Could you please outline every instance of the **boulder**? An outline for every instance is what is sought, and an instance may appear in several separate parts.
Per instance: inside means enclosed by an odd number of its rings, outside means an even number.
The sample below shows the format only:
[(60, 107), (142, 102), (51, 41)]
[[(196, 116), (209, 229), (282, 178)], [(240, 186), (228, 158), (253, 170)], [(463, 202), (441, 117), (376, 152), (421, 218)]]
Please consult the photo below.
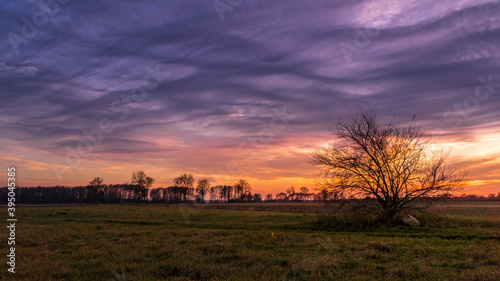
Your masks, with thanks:
[(403, 220), (404, 223), (408, 225), (415, 226), (420, 226), (420, 222), (414, 217), (410, 215), (405, 215), (402, 220)]

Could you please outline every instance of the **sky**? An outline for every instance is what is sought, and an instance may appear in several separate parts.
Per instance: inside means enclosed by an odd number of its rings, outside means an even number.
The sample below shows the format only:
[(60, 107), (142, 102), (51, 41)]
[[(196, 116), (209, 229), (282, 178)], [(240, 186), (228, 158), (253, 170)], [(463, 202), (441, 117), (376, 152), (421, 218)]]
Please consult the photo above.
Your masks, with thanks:
[(183, 173), (191, 173), (198, 179), (208, 177), (213, 184), (233, 184), (242, 177), (251, 183), (254, 193), (279, 193), (292, 185), (313, 187), (319, 171), (307, 161), (309, 154), (335, 140), (330, 133), (339, 118), (349, 114), (354, 107), (367, 102), (377, 108), (380, 117), (406, 122), (414, 116), (432, 138), (433, 146), (451, 148), (450, 164), (469, 168), (470, 185), (464, 192), (486, 195), (500, 192), (500, 18), (500, 1), (477, 0), (359, 1), (272, 1), (252, 0), (94, 1), (45, 0), (41, 1), (1, 1), (0, 30), (3, 38), (0, 42), (0, 164), (6, 172), (0, 175), (1, 182), (7, 182), (7, 167), (16, 166), (18, 184), (26, 186), (47, 185), (84, 185), (97, 176), (104, 177), (104, 184), (129, 182), (132, 171), (143, 170), (156, 180), (155, 188), (173, 185), (173, 178)]

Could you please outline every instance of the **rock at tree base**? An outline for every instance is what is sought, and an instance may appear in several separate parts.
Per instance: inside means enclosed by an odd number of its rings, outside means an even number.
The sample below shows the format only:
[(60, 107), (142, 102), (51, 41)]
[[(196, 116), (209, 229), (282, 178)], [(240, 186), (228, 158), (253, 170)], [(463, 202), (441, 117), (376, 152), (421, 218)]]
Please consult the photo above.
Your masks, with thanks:
[(403, 220), (404, 223), (408, 225), (415, 226), (420, 226), (420, 222), (414, 217), (409, 215), (405, 215), (402, 220)]

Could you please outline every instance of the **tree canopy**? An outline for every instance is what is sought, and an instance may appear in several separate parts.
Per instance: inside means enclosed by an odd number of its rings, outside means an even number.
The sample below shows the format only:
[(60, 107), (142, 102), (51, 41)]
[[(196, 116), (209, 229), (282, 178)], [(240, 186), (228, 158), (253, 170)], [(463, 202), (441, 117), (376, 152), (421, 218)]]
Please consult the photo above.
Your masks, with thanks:
[(131, 180), (132, 185), (134, 185), (137, 198), (137, 199), (139, 203), (140, 199), (146, 197), (148, 188), (152, 187), (153, 184), (155, 180), (152, 178), (146, 175), (144, 171), (140, 170), (141, 171), (136, 171), (132, 173)]

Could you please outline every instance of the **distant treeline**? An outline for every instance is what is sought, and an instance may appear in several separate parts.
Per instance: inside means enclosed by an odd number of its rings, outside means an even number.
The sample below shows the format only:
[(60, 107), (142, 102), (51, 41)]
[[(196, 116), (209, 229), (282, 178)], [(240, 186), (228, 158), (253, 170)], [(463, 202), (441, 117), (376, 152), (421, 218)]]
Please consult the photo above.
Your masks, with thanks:
[[(15, 193), (16, 203), (29, 204), (59, 204), (82, 203), (126, 203), (137, 202), (160, 203), (202, 202), (202, 195), (193, 188), (187, 188), (176, 186), (172, 186), (164, 188), (151, 188), (144, 190), (138, 189), (136, 185), (128, 184), (112, 184), (110, 185), (102, 185), (96, 188), (95, 186), (78, 186), (74, 187), (62, 186), (58, 186), (16, 187)], [(236, 186), (220, 185), (209, 188), (204, 195), (205, 199), (203, 201), (215, 202), (219, 203), (224, 202), (252, 202), (273, 201), (297, 201), (328, 200), (331, 196), (325, 192), (313, 193), (292, 193), (288, 194), (284, 193), (279, 193), (275, 196), (268, 194), (263, 199), (260, 193), (252, 194), (251, 192), (240, 189)], [(0, 203), (6, 203), (8, 190), (6, 186), (0, 189)]]
[[(62, 186), (56, 186), (46, 187), (42, 186), (32, 187), (17, 187), (15, 191), (16, 194), (15, 199), (17, 204), (60, 204), (83, 203), (109, 203), (114, 204), (139, 202), (148, 203), (164, 203), (197, 202), (214, 202), (218, 203), (237, 202), (261, 202), (265, 201), (272, 202), (324, 201), (344, 199), (342, 196), (323, 190), (316, 193), (309, 193), (307, 189), (303, 188), (301, 192), (295, 192), (293, 188), (289, 188), (286, 193), (282, 192), (275, 195), (267, 194), (264, 199), (260, 193), (253, 194), (235, 186), (229, 186), (225, 185), (213, 186), (207, 189), (203, 196), (193, 188), (186, 188), (178, 186), (172, 186), (164, 188), (151, 188), (144, 190), (138, 189), (136, 185), (130, 184), (109, 184), (111, 185), (89, 186), (78, 186), (74, 187)], [(488, 197), (474, 195), (448, 196), (444, 198), (455, 199), (500, 199), (500, 192), (496, 195), (491, 193)], [(5, 204), (7, 200), (8, 187), (2, 187), (0, 190), (0, 203)]]

